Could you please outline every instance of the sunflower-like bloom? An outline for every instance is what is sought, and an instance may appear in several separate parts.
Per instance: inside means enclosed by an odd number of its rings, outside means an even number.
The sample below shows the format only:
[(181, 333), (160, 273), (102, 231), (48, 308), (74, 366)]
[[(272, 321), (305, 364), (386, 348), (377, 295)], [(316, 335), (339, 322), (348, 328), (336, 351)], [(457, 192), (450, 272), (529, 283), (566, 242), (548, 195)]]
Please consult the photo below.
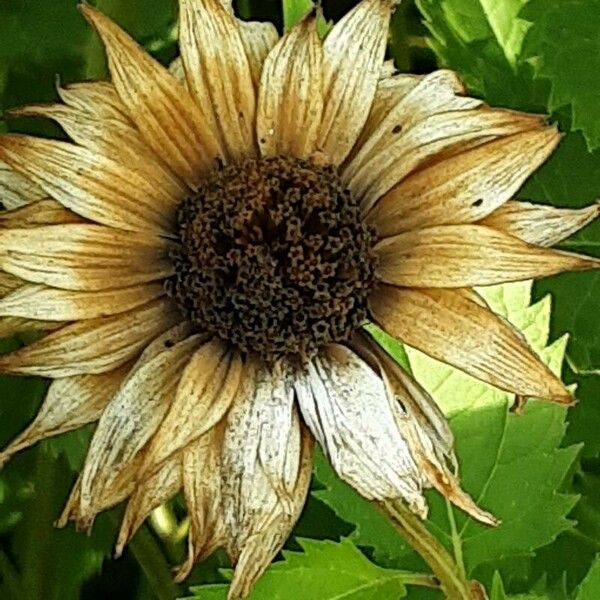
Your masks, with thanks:
[(46, 332), (38, 341), (0, 358), (1, 371), (53, 379), (37, 419), (1, 454), (3, 459), (45, 437), (98, 421), (81, 474), (61, 519), (89, 528), (98, 513), (128, 498), (118, 552), (152, 510), (182, 489), (190, 515), (189, 556), (179, 575), (184, 578), (195, 561), (222, 545), (236, 566), (229, 598), (243, 598), (285, 542), (303, 507), (309, 487), (313, 446), (316, 439), (339, 476), (366, 498), (378, 502), (401, 500), (424, 518), (428, 509), (422, 491), (431, 486), (481, 522), (494, 524), (494, 518), (474, 504), (457, 482), (452, 434), (432, 398), (361, 329), (369, 319), (403, 342), (519, 397), (540, 397), (569, 405), (573, 398), (510, 324), (491, 312), (473, 288), (599, 266), (596, 260), (548, 248), (597, 217), (598, 207), (569, 211), (510, 200), (526, 179), (552, 153), (561, 135), (540, 116), (494, 109), (468, 96), (456, 74), (444, 69), (421, 77), (396, 73), (384, 59), (393, 0), (364, 0), (321, 39), (312, 13), (280, 39), (272, 25), (237, 21), (228, 1), (180, 0), (180, 59), (167, 71), (103, 14), (84, 4), (81, 10), (105, 43), (111, 82), (81, 83), (58, 89), (63, 103), (22, 108), (17, 114), (54, 118), (73, 140), (69, 142), (14, 135), (0, 137), (1, 193), (8, 210), (0, 216), (1, 332), (33, 327)]

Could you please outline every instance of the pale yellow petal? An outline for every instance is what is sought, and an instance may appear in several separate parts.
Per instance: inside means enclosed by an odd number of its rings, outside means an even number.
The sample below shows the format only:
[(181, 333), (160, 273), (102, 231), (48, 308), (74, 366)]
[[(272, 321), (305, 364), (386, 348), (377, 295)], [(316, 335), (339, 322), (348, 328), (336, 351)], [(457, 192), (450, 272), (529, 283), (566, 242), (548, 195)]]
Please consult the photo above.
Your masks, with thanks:
[(23, 228), (36, 227), (46, 225), (54, 225), (74, 223), (81, 223), (85, 220), (66, 208), (54, 199), (44, 199), (35, 201), (21, 207), (6, 211), (0, 212), (0, 228)]
[(47, 195), (40, 187), (21, 174), (14, 171), (12, 167), (0, 160), (0, 208), (10, 209), (9, 210), (21, 207), (46, 197)]
[(124, 287), (163, 279), (172, 274), (173, 266), (168, 257), (168, 243), (155, 235), (121, 231), (97, 225), (79, 224), (67, 224), (24, 229), (0, 229), (0, 267), (7, 272), (32, 282), (71, 290), (92, 291)]
[(273, 24), (266, 22), (251, 22), (239, 21), (240, 33), (249, 63), (251, 71), (253, 83), (256, 90), (258, 91), (264, 62), (271, 49), (275, 46), (279, 38), (279, 34)]
[(144, 478), (155, 470), (168, 457), (180, 451), (211, 429), (222, 419), (232, 402), (239, 387), (243, 367), (241, 357), (235, 352), (230, 351), (222, 341), (215, 339), (201, 346), (192, 357), (186, 366), (173, 401), (164, 420), (145, 453), (144, 462), (140, 470), (140, 478)]
[(51, 288), (35, 284), (26, 284), (0, 300), (0, 316), (53, 321), (72, 321), (86, 319), (94, 319), (123, 313), (148, 303), (164, 295), (165, 291), (162, 283), (151, 283), (112, 290), (89, 292), (83, 292)]
[(324, 59), (324, 110), (319, 142), (319, 147), (328, 157), (333, 164), (340, 165), (348, 155), (355, 144), (368, 117), (378, 84), (385, 52), (392, 6), (396, 3), (392, 0), (363, 0), (337, 23), (327, 37), (323, 45)]
[(178, 455), (167, 460), (154, 475), (142, 483), (138, 484), (128, 502), (116, 545), (115, 556), (120, 557), (125, 546), (131, 539), (148, 516), (157, 508), (169, 500), (181, 489), (183, 484), (182, 469), (182, 457)]
[(558, 208), (518, 201), (510, 201), (503, 205), (480, 222), (482, 224), (518, 238), (528, 243), (546, 247), (552, 246), (562, 241), (590, 223), (600, 216), (600, 207), (599, 203), (580, 209), (574, 209)]
[(563, 384), (536, 355), (523, 338), (510, 324), (487, 309), (455, 290), (417, 290), (401, 289), (390, 286), (381, 286), (373, 294), (370, 301), (370, 309), (375, 319), (387, 332), (432, 357), (454, 366), (479, 379), (497, 387), (522, 396), (546, 398), (564, 404), (572, 404), (572, 396)]
[(530, 175), (543, 163), (556, 147), (561, 137), (554, 127), (535, 129), (500, 138), (435, 163), (413, 174), (391, 190), (377, 202), (367, 218), (377, 229), (381, 236), (387, 236), (417, 228), (443, 224), (453, 224), (473, 222), (482, 219), (511, 198), (519, 189)]
[(143, 449), (157, 430), (169, 407), (181, 376), (182, 370), (198, 345), (198, 336), (192, 336), (164, 350), (147, 361), (140, 361), (134, 367), (102, 414), (90, 445), (82, 474), (80, 511), (84, 518), (107, 508), (107, 502), (116, 503), (133, 491), (139, 466), (143, 458)]
[(250, 65), (241, 36), (241, 29), (236, 18), (225, 9), (219, 0), (180, 0), (180, 48), (188, 87), (199, 108), (204, 114), (206, 120), (229, 160), (234, 161), (256, 153), (255, 129), (256, 97)]
[(56, 378), (84, 374), (97, 374), (107, 372), (119, 367), (139, 354), (148, 343), (181, 319), (178, 311), (166, 300), (157, 300), (145, 306), (120, 315), (77, 322), (63, 327), (30, 345), (0, 357), (0, 371), (19, 374), (35, 375)]
[(97, 375), (80, 375), (57, 379), (53, 381), (48, 390), (46, 397), (33, 422), (6, 448), (0, 453), (0, 466), (18, 452), (44, 439), (73, 430), (98, 420), (130, 369), (131, 365), (125, 365), (115, 370)]
[(221, 150), (202, 112), (198, 109), (186, 88), (172, 75), (149, 55), (130, 37), (102, 13), (85, 4), (80, 9), (86, 18), (97, 30), (105, 45), (113, 83), (132, 120), (136, 125), (145, 141), (170, 168), (189, 185), (194, 186), (201, 182), (207, 171), (211, 170), (221, 155)]
[(368, 365), (351, 350), (341, 345), (331, 345), (307, 367), (306, 372), (298, 377), (296, 391), (299, 405), (305, 421), (322, 447), (332, 466), (341, 478), (369, 500), (380, 500), (402, 497), (414, 511), (424, 517), (427, 513), (427, 505), (421, 490), (422, 485), (420, 473), (406, 440), (394, 422), (394, 399), (390, 396), (382, 378)]
[(179, 198), (175, 190), (168, 190), (135, 170), (118, 161), (91, 150), (67, 142), (17, 135), (0, 136), (0, 158), (39, 185), (49, 195), (68, 208), (84, 217), (112, 227), (136, 231), (151, 231), (159, 233), (169, 233), (173, 226), (175, 209)]
[(548, 276), (562, 272), (600, 268), (600, 260), (580, 255), (530, 245), (512, 236), (482, 225), (444, 225), (403, 233), (383, 240), (375, 248), (379, 261), (376, 274), (385, 282), (408, 287), (456, 288), (492, 285)]
[(304, 19), (282, 38), (269, 54), (264, 65), (261, 82), (257, 118), (257, 132), (261, 153), (268, 156), (289, 155), (299, 158), (307, 158), (316, 150), (323, 109), (323, 52), (321, 42), (317, 32), (317, 15), (313, 13)]

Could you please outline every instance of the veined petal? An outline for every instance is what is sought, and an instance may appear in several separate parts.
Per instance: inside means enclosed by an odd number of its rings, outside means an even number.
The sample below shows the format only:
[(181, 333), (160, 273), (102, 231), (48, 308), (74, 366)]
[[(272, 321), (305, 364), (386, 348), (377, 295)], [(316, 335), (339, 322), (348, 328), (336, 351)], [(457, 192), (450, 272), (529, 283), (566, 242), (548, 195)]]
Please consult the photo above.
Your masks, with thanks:
[(180, 46), (188, 87), (197, 104), (228, 157), (232, 162), (256, 153), (255, 129), (256, 97), (250, 65), (241, 36), (241, 29), (236, 18), (228, 12), (219, 0), (180, 0)]
[(500, 207), (479, 223), (518, 238), (528, 243), (546, 247), (552, 246), (564, 240), (600, 216), (600, 207), (599, 203), (580, 209), (555, 208), (548, 206), (518, 201), (510, 201)]
[(217, 426), (189, 445), (183, 452), (183, 472), (184, 494), (190, 521), (188, 540), (188, 557), (177, 573), (176, 581), (183, 581), (189, 574), (194, 564), (210, 554), (217, 548), (225, 543), (221, 504), (221, 460), (222, 426)]
[(299, 158), (307, 158), (315, 151), (323, 112), (323, 52), (321, 42), (317, 32), (317, 23), (316, 14), (311, 13), (282, 38), (268, 55), (263, 68), (260, 90), (257, 117), (257, 132), (260, 150), (263, 155), (289, 155)]
[(166, 294), (162, 283), (151, 283), (120, 289), (91, 292), (82, 292), (46, 287), (42, 285), (26, 284), (0, 300), (0, 316), (53, 321), (72, 321), (104, 317), (122, 313), (146, 304)]
[(167, 234), (171, 231), (176, 203), (180, 199), (175, 192), (147, 178), (144, 173), (136, 172), (135, 163), (131, 169), (123, 164), (99, 153), (67, 142), (17, 135), (5, 135), (0, 138), (0, 158), (36, 183), (49, 195), (68, 208), (84, 217), (112, 227), (135, 231), (150, 231)]
[(167, 300), (161, 299), (142, 307), (119, 315), (103, 318), (86, 320), (67, 325), (28, 346), (0, 357), (0, 371), (11, 373), (43, 376), (57, 378), (83, 374), (98, 374), (116, 369), (136, 356), (150, 341), (181, 320), (178, 310)]
[(364, 0), (337, 23), (327, 37), (323, 45), (324, 61), (324, 74), (323, 85), (325, 103), (318, 145), (332, 163), (338, 165), (342, 163), (356, 142), (368, 117), (376, 91), (384, 57), (392, 8), (395, 3), (393, 0)]
[(378, 275), (383, 281), (401, 286), (424, 288), (430, 287), (455, 288), (492, 285), (543, 277), (566, 271), (600, 268), (600, 260), (575, 254), (533, 246), (514, 237), (483, 225), (444, 225), (404, 233), (383, 240), (374, 248), (379, 258)]
[(80, 375), (57, 379), (53, 381), (49, 388), (45, 399), (33, 422), (20, 434), (11, 443), (6, 449), (0, 453), (0, 466), (18, 452), (46, 438), (64, 433), (98, 420), (103, 411), (117, 390), (130, 369), (131, 365), (125, 365), (115, 370), (97, 375)]
[(541, 165), (555, 148), (561, 137), (554, 127), (533, 129), (497, 139), (433, 164), (413, 174), (391, 190), (377, 202), (367, 218), (377, 229), (381, 236), (387, 236), (417, 228), (445, 224), (454, 224), (478, 221), (506, 202), (516, 193), (533, 171)]
[(0, 230), (0, 267), (7, 272), (32, 282), (71, 290), (94, 291), (128, 286), (163, 279), (171, 275), (173, 267), (167, 255), (168, 243), (155, 235), (121, 231), (97, 225), (83, 224), (67, 224), (24, 229), (14, 229)]
[(64, 324), (59, 322), (42, 321), (17, 317), (8, 317), (4, 318), (0, 318), (0, 339), (13, 337), (18, 334), (28, 332), (45, 332), (60, 328)]
[(257, 537), (270, 536), (275, 533), (271, 527), (289, 532), (296, 518), (297, 505), (304, 503), (306, 489), (298, 491), (301, 458), (300, 425), (296, 409), (290, 379), (278, 368), (270, 369), (255, 363), (251, 369), (250, 365), (245, 373), (241, 388), (227, 416), (223, 445), (221, 486), (223, 497), (223, 520), (229, 553), (234, 561), (247, 553), (246, 548), (253, 547)]
[(262, 524), (261, 528), (247, 540), (243, 548), (236, 565), (227, 600), (240, 600), (247, 597), (256, 582), (271, 563), (286, 541), (299, 517), (304, 506), (310, 483), (312, 471), (313, 438), (304, 426), (301, 430), (301, 440), (300, 461), (296, 483), (290, 497), (288, 505), (285, 510), (280, 509), (272, 513)]
[(251, 22), (239, 21), (240, 33), (249, 63), (251, 71), (253, 83), (256, 90), (259, 90), (260, 81), (264, 62), (271, 49), (275, 46), (279, 38), (279, 34), (272, 23), (264, 22)]
[(124, 125), (133, 125), (126, 108), (116, 91), (113, 83), (102, 81), (82, 82), (73, 83), (63, 87), (57, 85), (57, 91), (60, 98), (67, 106), (76, 109), (80, 112), (94, 118), (98, 121), (110, 120), (119, 122)]
[(523, 396), (544, 398), (563, 404), (572, 404), (573, 398), (560, 379), (553, 374), (528, 345), (521, 335), (507, 322), (489, 310), (465, 296), (460, 290), (423, 290), (401, 289), (390, 286), (380, 286), (373, 294), (370, 301), (370, 309), (376, 320), (387, 332), (428, 355), (462, 370), (472, 376), (501, 389)]
[(52, 199), (41, 199), (20, 207), (0, 213), (0, 228), (25, 228), (36, 227), (46, 225), (54, 225), (74, 223), (83, 223), (84, 219), (66, 208), (58, 202)]
[(0, 271), (0, 297), (3, 297), (19, 288), (21, 286), (26, 284), (26, 282), (20, 278), (5, 272)]
[(381, 500), (391, 498), (403, 498), (414, 511), (424, 517), (427, 512), (427, 506), (421, 491), (421, 476), (406, 440), (402, 436), (395, 422), (394, 403), (381, 377), (351, 350), (341, 345), (331, 345), (307, 367), (296, 383), (296, 392), (302, 415), (339, 476), (368, 500)]
[(433, 114), (405, 129), (398, 125), (386, 130), (379, 142), (370, 152), (366, 152), (360, 165), (355, 174), (348, 184), (357, 197), (362, 198), (362, 207), (365, 212), (380, 198), (401, 181), (412, 173), (429, 165), (447, 160), (452, 156), (464, 153), (470, 149), (487, 143), (488, 149), (493, 149), (489, 141), (534, 129), (539, 131), (543, 121), (541, 117), (504, 110), (496, 110), (485, 107), (474, 110), (446, 111)]
[(80, 9), (86, 18), (97, 30), (105, 45), (113, 83), (132, 120), (137, 126), (146, 143), (162, 158), (177, 175), (189, 185), (193, 186), (199, 183), (221, 154), (221, 150), (203, 113), (198, 109), (186, 88), (172, 75), (141, 48), (138, 44), (107, 17), (85, 3)]
[(182, 455), (177, 455), (164, 462), (156, 473), (144, 482), (138, 484), (128, 502), (117, 541), (115, 553), (116, 557), (121, 556), (125, 546), (131, 539), (149, 515), (157, 508), (169, 500), (181, 489), (183, 484), (182, 467)]
[(45, 198), (47, 195), (39, 186), (21, 174), (16, 172), (11, 166), (0, 160), (0, 206), (10, 210), (24, 206), (30, 203)]
[(199, 336), (192, 336), (159, 353), (148, 360), (138, 362), (102, 414), (90, 445), (82, 473), (80, 510), (84, 519), (106, 508), (108, 499), (114, 504), (129, 495), (134, 488), (136, 475), (143, 456), (143, 449), (155, 433), (169, 408), (183, 369), (199, 343)]
[(221, 340), (214, 339), (201, 346), (192, 357), (184, 370), (172, 404), (159, 429), (145, 452), (144, 463), (140, 470), (140, 478), (144, 478), (156, 469), (158, 465), (172, 455), (180, 451), (210, 430), (222, 419), (232, 402), (237, 392), (242, 374), (242, 360), (238, 353), (230, 350)]

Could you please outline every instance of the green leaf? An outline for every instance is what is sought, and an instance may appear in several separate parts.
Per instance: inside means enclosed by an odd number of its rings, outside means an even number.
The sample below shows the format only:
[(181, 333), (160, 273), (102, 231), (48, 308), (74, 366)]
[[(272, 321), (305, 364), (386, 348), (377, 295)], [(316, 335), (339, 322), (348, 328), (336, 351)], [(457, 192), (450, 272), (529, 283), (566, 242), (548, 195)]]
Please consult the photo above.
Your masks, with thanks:
[[(576, 501), (575, 496), (558, 492), (577, 454), (577, 447), (560, 448), (565, 428), (565, 409), (545, 402), (530, 402), (522, 416), (509, 415), (508, 408), (513, 399), (509, 395), (479, 382), (456, 370), (436, 362), (415, 351), (408, 351), (415, 376), (434, 396), (448, 416), (456, 438), (456, 446), (464, 486), (482, 506), (496, 514), (503, 522), (496, 530), (479, 525), (458, 511), (450, 510), (439, 494), (429, 494), (431, 510), (429, 524), (436, 535), (464, 565), (467, 575), (472, 577), (478, 568), (501, 563), (505, 556), (530, 556), (535, 549), (548, 543), (573, 525), (566, 517)], [(410, 552), (384, 519), (336, 478), (323, 460), (317, 462), (316, 477), (327, 489), (316, 493), (319, 498), (333, 508), (341, 518), (357, 525), (352, 538), (357, 544), (372, 547), (374, 559), (386, 565), (414, 566), (414, 557), (407, 563)], [(560, 370), (566, 339), (560, 340), (547, 347), (550, 307), (549, 297), (530, 307), (530, 283), (520, 283), (490, 289), (484, 292), (490, 305), (524, 331), (527, 338), (554, 370)]]
[[(340, 543), (303, 539), (299, 539), (303, 552), (284, 551), (284, 561), (273, 564), (257, 584), (248, 600), (287, 600), (292, 597), (308, 600), (378, 600), (382, 598), (396, 600), (406, 596), (405, 584), (426, 583), (429, 578), (401, 571), (384, 569), (373, 564), (347, 539)], [(228, 585), (212, 585), (192, 588), (193, 598), (205, 600), (226, 600)]]
[(546, 595), (538, 595), (537, 593), (533, 593), (513, 595), (507, 595), (505, 591), (503, 582), (500, 575), (497, 571), (494, 575), (491, 589), (490, 600), (550, 600), (550, 597)]
[(284, 21), (284, 27), (285, 31), (288, 31), (314, 8), (314, 3), (310, 0), (283, 0), (282, 4)]
[(571, 105), (573, 116), (573, 129), (582, 131), (591, 150), (600, 147), (600, 39), (598, 32), (600, 28), (600, 0), (531, 0), (520, 16), (536, 24), (531, 29), (525, 43), (524, 58), (535, 60), (538, 74), (551, 82), (550, 108), (554, 110), (565, 105)]
[(576, 596), (576, 600), (598, 600), (600, 597), (600, 558), (597, 558), (586, 577), (579, 587)]

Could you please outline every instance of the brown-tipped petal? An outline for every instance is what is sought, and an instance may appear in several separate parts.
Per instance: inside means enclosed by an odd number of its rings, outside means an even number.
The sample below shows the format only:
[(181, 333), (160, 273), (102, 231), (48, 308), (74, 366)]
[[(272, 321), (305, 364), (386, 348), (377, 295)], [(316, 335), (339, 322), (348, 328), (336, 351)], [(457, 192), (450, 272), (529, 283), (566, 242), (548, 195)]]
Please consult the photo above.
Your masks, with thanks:
[(311, 13), (282, 38), (269, 54), (265, 62), (261, 79), (257, 117), (257, 134), (262, 156), (289, 155), (299, 158), (307, 158), (315, 151), (323, 109), (323, 50), (317, 31), (317, 23), (316, 14)]
[(125, 365), (115, 370), (97, 375), (80, 375), (57, 379), (50, 385), (45, 399), (33, 422), (5, 449), (0, 454), (0, 465), (5, 462), (16, 453), (46, 438), (79, 428), (98, 419), (129, 371), (131, 365)]
[(552, 246), (564, 240), (600, 216), (600, 202), (581, 209), (574, 209), (558, 208), (525, 202), (515, 201), (509, 201), (484, 219), (480, 223), (518, 238), (528, 243), (546, 247)]
[(241, 388), (227, 416), (226, 427), (223, 444), (222, 471), (223, 516), (229, 552), (235, 561), (252, 537), (261, 533), (270, 519), (288, 518), (292, 511), (293, 493), (298, 479), (300, 460), (300, 438), (299, 423), (289, 376), (285, 376), (280, 368), (270, 369), (262, 365), (249, 363), (244, 375)]
[(83, 224), (66, 224), (64, 225), (44, 226), (31, 229), (14, 229), (0, 230), (0, 268), (28, 281), (71, 290), (92, 291), (119, 288), (163, 279), (172, 274), (173, 266), (167, 255), (168, 243), (155, 235), (121, 231), (97, 225)]
[(305, 373), (298, 377), (296, 391), (302, 415), (339, 476), (366, 498), (372, 500), (401, 497), (420, 515), (426, 516), (427, 506), (421, 491), (421, 478), (416, 464), (407, 443), (394, 423), (394, 400), (388, 393), (383, 380), (368, 364), (349, 349), (340, 345), (331, 345), (309, 365)]
[(137, 43), (107, 17), (85, 3), (80, 9), (86, 18), (97, 30), (105, 45), (113, 83), (132, 120), (137, 126), (145, 141), (170, 168), (189, 185), (193, 186), (199, 183), (221, 154), (221, 150), (204, 115), (195, 104), (190, 94), (180, 82), (141, 48)]
[(473, 222), (483, 218), (507, 201), (514, 195), (533, 171), (539, 167), (555, 148), (561, 137), (555, 128), (539, 128), (491, 141), (436, 163), (413, 174), (391, 190), (377, 202), (368, 216), (368, 221), (374, 225), (381, 236), (389, 236), (402, 231), (442, 224), (453, 224)]
[(482, 225), (445, 225), (400, 234), (383, 240), (375, 248), (379, 258), (378, 275), (385, 282), (408, 287), (456, 288), (492, 285), (548, 276), (562, 272), (600, 268), (600, 260), (584, 256), (530, 245), (510, 235)]
[(20, 287), (26, 284), (26, 281), (9, 273), (4, 272), (0, 271), (0, 297), (3, 297), (19, 288)]
[(139, 363), (133, 369), (103, 413), (91, 442), (82, 474), (81, 493), (81, 511), (83, 515), (93, 515), (108, 507), (108, 502), (118, 502), (132, 491), (143, 456), (143, 450), (160, 425), (170, 405), (183, 369), (198, 345), (199, 336), (192, 336), (161, 352), (149, 360)]
[(0, 213), (0, 228), (27, 228), (48, 225), (54, 225), (74, 223), (83, 223), (84, 219), (66, 208), (58, 202), (52, 199), (47, 198), (42, 200), (34, 201), (27, 205)]
[(188, 87), (197, 104), (229, 159), (233, 161), (256, 153), (255, 130), (256, 98), (250, 65), (241, 36), (241, 29), (236, 18), (225, 9), (219, 0), (180, 0), (180, 46)]
[(483, 145), (492, 151), (493, 147), (489, 142), (496, 139), (535, 129), (539, 131), (543, 121), (540, 117), (511, 111), (490, 109), (486, 107), (473, 110), (451, 111), (434, 114), (405, 129), (398, 125), (389, 125), (385, 135), (371, 150), (366, 152), (358, 169), (348, 184), (351, 190), (362, 199), (361, 204), (364, 212), (374, 205), (379, 198), (412, 173), (435, 163), (440, 163), (456, 155), (463, 154), (472, 148)]
[(164, 420), (145, 453), (144, 462), (140, 470), (140, 479), (154, 471), (160, 463), (181, 450), (211, 429), (221, 420), (231, 404), (238, 389), (243, 368), (241, 358), (236, 352), (230, 351), (222, 341), (215, 339), (201, 346), (192, 357), (184, 370), (174, 399)]
[(8, 316), (51, 321), (71, 321), (104, 317), (122, 313), (134, 309), (160, 297), (165, 294), (163, 283), (153, 283), (119, 289), (95, 292), (82, 292), (50, 288), (41, 285), (31, 284), (25, 285), (0, 300), (0, 317)]
[(265, 22), (251, 22), (239, 21), (240, 32), (251, 70), (253, 83), (256, 90), (259, 90), (260, 81), (264, 62), (271, 49), (275, 46), (279, 38), (279, 34), (273, 24)]
[(88, 219), (117, 228), (136, 231), (170, 232), (177, 198), (175, 191), (161, 186), (133, 168), (97, 152), (67, 142), (17, 135), (8, 135), (0, 137), (0, 157), (14, 168), (38, 184), (49, 195), (68, 208)]
[(30, 345), (0, 357), (0, 371), (10, 373), (42, 376), (56, 378), (84, 374), (98, 374), (117, 368), (133, 358), (153, 339), (182, 319), (179, 314), (169, 301), (160, 299), (142, 307), (120, 315), (77, 322), (63, 327)]
[(384, 57), (392, 8), (395, 3), (393, 0), (363, 0), (337, 23), (327, 37), (323, 45), (324, 91), (325, 104), (318, 146), (334, 164), (338, 165), (342, 163), (356, 142), (367, 120), (375, 95)]
[(194, 564), (210, 554), (218, 547), (225, 543), (222, 515), (220, 481), (221, 459), (222, 425), (214, 428), (191, 444), (183, 452), (183, 474), (184, 494), (190, 521), (188, 540), (188, 558), (178, 571), (176, 581), (183, 581), (189, 574)]
[(45, 198), (47, 195), (38, 185), (14, 170), (13, 168), (0, 160), (0, 207), (11, 210)]
[(142, 483), (138, 484), (127, 505), (116, 545), (115, 553), (117, 557), (121, 556), (125, 546), (135, 534), (150, 513), (173, 497), (182, 487), (183, 483), (182, 470), (182, 456), (175, 456), (164, 463), (154, 475)]
[(0, 318), (0, 339), (13, 337), (18, 334), (28, 332), (45, 332), (60, 328), (64, 324), (59, 322), (42, 321), (33, 319), (29, 319), (17, 317), (8, 317), (4, 318)]
[(381, 285), (373, 294), (370, 301), (370, 309), (375, 319), (387, 332), (428, 355), (462, 370), (472, 376), (497, 387), (519, 395), (544, 398), (563, 404), (572, 404), (573, 398), (562, 382), (546, 366), (511, 325), (486, 308), (464, 296), (459, 290), (410, 290)]

